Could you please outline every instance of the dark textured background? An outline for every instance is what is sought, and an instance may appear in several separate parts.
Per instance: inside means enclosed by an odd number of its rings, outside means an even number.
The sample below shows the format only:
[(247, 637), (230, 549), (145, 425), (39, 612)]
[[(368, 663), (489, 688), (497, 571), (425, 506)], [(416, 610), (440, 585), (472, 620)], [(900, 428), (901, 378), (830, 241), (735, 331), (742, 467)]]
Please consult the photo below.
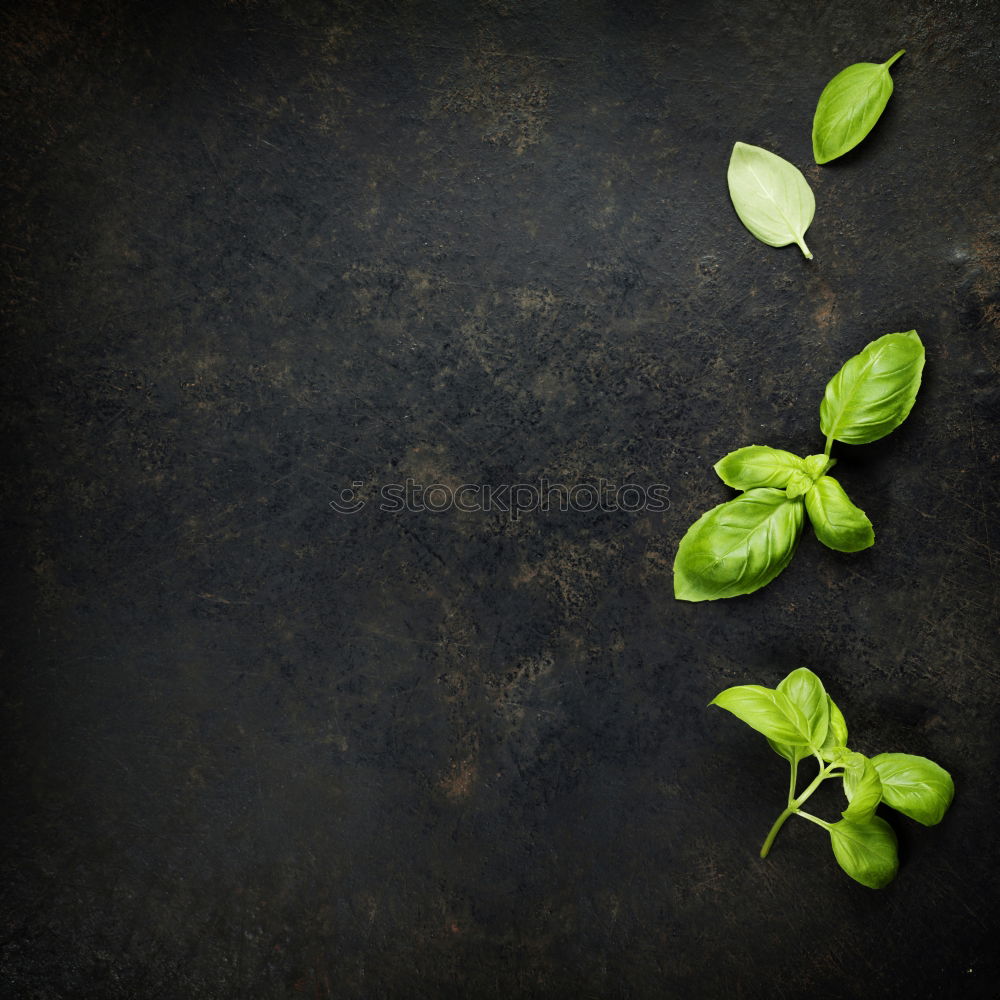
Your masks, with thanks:
[[(988, 997), (996, 992), (998, 739), (997, 560), (1000, 279), (996, 4), (947, 2), (806, 4), (471, 0), (431, 3), (29, 1), (7, 6), (2, 21), (4, 398), (2, 716), (1, 987), (19, 998), (850, 997)], [(877, 546), (853, 557), (822, 549), (808, 530), (791, 568), (756, 596), (697, 606), (673, 601), (670, 568), (678, 539), (698, 514), (731, 495), (710, 468), (727, 450), (756, 441), (807, 453), (822, 449), (817, 407), (827, 378), (873, 337), (916, 327), (928, 348), (925, 382), (908, 423), (876, 446), (835, 448), (841, 481), (876, 524)], [(821, 830), (790, 821), (766, 863), (755, 854), (785, 795), (786, 768), (756, 734), (705, 702), (732, 682), (771, 683), (803, 663), (818, 671), (847, 716), (857, 750), (925, 753), (953, 771), (958, 799), (937, 829), (896, 818), (903, 868), (891, 888), (872, 893), (840, 873)], [(672, 492), (666, 514), (440, 514), (334, 513), (327, 502), (356, 480), (365, 496), (408, 476), (422, 483), (665, 482)], [(726, 194), (725, 168), (735, 139), (767, 146), (802, 167), (817, 196), (812, 260), (758, 243), (739, 225)], [(810, 121), (821, 87), (847, 63), (884, 59), (905, 45), (888, 111), (864, 146), (827, 168), (811, 164)], [(837, 816), (832, 792), (817, 811)]]

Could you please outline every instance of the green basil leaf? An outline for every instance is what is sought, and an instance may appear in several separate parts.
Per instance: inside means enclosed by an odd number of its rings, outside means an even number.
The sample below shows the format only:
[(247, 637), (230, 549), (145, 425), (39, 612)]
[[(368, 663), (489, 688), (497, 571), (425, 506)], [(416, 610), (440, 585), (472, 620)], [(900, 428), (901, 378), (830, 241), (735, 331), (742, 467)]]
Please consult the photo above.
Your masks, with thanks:
[(836, 464), (836, 460), (830, 458), (824, 454), (814, 454), (806, 457), (803, 461), (805, 466), (805, 470), (813, 482), (818, 479)]
[(743, 490), (762, 487), (785, 487), (793, 473), (804, 471), (804, 460), (789, 452), (764, 446), (754, 445), (736, 450), (727, 455), (713, 467), (724, 483), (736, 489)]
[(925, 356), (924, 347), (914, 329), (905, 333), (893, 333), (882, 336), (866, 346), (862, 352), (848, 360), (827, 385), (820, 409), (821, 431), (830, 438), (849, 444), (862, 444), (877, 440), (892, 431), (904, 421), (912, 408), (920, 385)]
[(844, 790), (850, 806), (841, 814), (846, 819), (856, 821), (864, 821), (871, 817), (882, 797), (882, 786), (877, 772), (871, 760), (859, 753), (853, 753), (846, 763), (843, 779)]
[(790, 563), (802, 530), (804, 516), (802, 501), (789, 501), (781, 490), (760, 488), (751, 490), (710, 510), (696, 521), (681, 540), (674, 563), (674, 592), (677, 599), (692, 601), (713, 600), (751, 593), (771, 582)]
[(756, 685), (742, 685), (725, 689), (709, 703), (726, 709), (750, 726), (772, 740), (793, 746), (806, 746), (809, 741), (808, 723), (800, 709), (795, 705), (780, 691)]
[(872, 524), (863, 511), (852, 503), (837, 480), (828, 476), (822, 476), (805, 495), (805, 505), (817, 537), (826, 546), (841, 552), (856, 552), (872, 546), (875, 540)]
[(829, 725), (827, 738), (822, 749), (841, 747), (846, 747), (848, 736), (848, 730), (844, 716), (838, 707), (828, 695), (829, 711)]
[(815, 211), (815, 198), (802, 173), (793, 165), (777, 155), (759, 147), (737, 142), (734, 146), (728, 169), (728, 185), (734, 207), (741, 221), (756, 238), (771, 246), (780, 247), (796, 242), (807, 259), (813, 257), (804, 240), (805, 233), (812, 221)]
[(949, 773), (932, 761), (921, 756), (898, 753), (888, 753), (876, 756), (872, 761), (882, 783), (884, 802), (893, 808), (926, 826), (932, 826), (940, 822), (951, 803), (954, 795), (954, 783)]
[(848, 747), (831, 743), (827, 743), (820, 749), (820, 754), (824, 761), (831, 763), (845, 764), (853, 752)]
[(824, 164), (844, 154), (861, 142), (869, 133), (881, 115), (893, 91), (893, 82), (888, 69), (903, 55), (905, 50), (901, 50), (883, 64), (859, 63), (848, 67), (836, 75), (822, 91), (814, 117), (812, 135), (814, 157), (817, 164)]
[(831, 847), (841, 868), (851, 877), (865, 886), (875, 889), (885, 887), (895, 876), (898, 869), (897, 845), (896, 836), (889, 824), (879, 817), (873, 816), (862, 822), (844, 819), (830, 826)]
[(820, 678), (809, 669), (803, 667), (793, 671), (779, 683), (777, 690), (783, 693), (795, 705), (801, 710), (808, 724), (809, 740), (810, 747), (818, 750), (826, 741), (829, 724), (829, 699)]

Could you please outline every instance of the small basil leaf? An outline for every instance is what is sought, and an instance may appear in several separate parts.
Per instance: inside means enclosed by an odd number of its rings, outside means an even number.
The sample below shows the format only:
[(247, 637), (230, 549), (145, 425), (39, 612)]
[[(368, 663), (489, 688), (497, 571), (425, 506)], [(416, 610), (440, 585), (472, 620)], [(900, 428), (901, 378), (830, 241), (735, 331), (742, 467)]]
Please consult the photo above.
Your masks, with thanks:
[(805, 465), (806, 471), (812, 480), (814, 481), (821, 477), (830, 468), (836, 464), (836, 460), (830, 458), (824, 454), (814, 454), (806, 457), (803, 461)]
[(888, 823), (876, 816), (871, 816), (868, 820), (861, 822), (843, 819), (830, 827), (831, 846), (838, 862), (843, 870), (854, 879), (867, 887), (875, 889), (885, 887), (895, 876), (898, 869), (897, 845), (896, 836)]
[(826, 744), (820, 751), (821, 758), (828, 763), (846, 764), (852, 753), (846, 746), (840, 746), (833, 744)]
[(805, 233), (812, 221), (815, 211), (815, 198), (802, 173), (793, 165), (777, 155), (759, 147), (737, 142), (734, 146), (728, 169), (728, 185), (734, 207), (741, 221), (754, 236), (766, 244), (776, 247), (796, 243), (808, 259), (813, 257), (804, 240)]
[(866, 346), (862, 352), (848, 360), (827, 385), (820, 409), (821, 431), (830, 438), (849, 444), (862, 444), (877, 440), (892, 431), (904, 421), (912, 408), (920, 385), (926, 352), (915, 330), (904, 333), (893, 333), (882, 336)]
[(756, 685), (742, 685), (725, 689), (708, 704), (724, 708), (770, 739), (782, 744), (794, 746), (806, 746), (809, 741), (808, 723), (800, 709), (795, 705), (780, 691)]
[(888, 69), (903, 55), (905, 50), (901, 50), (883, 64), (860, 63), (847, 67), (835, 76), (822, 91), (814, 117), (812, 135), (814, 157), (817, 164), (824, 164), (844, 154), (861, 142), (869, 133), (881, 115), (893, 91), (893, 82)]
[(818, 750), (826, 740), (829, 724), (829, 699), (820, 678), (809, 669), (803, 667), (793, 671), (779, 683), (777, 690), (785, 694), (788, 699), (801, 710), (808, 724), (809, 746)]
[(784, 487), (792, 475), (805, 469), (803, 459), (789, 452), (764, 446), (753, 445), (731, 452), (713, 467), (723, 482), (736, 489), (745, 490), (761, 487)]
[(790, 499), (795, 499), (806, 494), (812, 488), (813, 480), (806, 472), (798, 471), (792, 473), (786, 486), (785, 491), (786, 496)]
[(882, 783), (884, 801), (893, 808), (926, 826), (936, 825), (942, 819), (954, 796), (954, 783), (949, 773), (932, 761), (921, 756), (898, 753), (890, 753), (877, 755), (872, 761)]
[(768, 743), (773, 751), (792, 763), (796, 763), (809, 756), (810, 752), (809, 748), (804, 746), (791, 746), (772, 739), (768, 738)]
[(790, 562), (800, 536), (804, 518), (802, 501), (789, 501), (781, 490), (761, 488), (751, 490), (732, 500), (713, 508), (696, 521), (681, 540), (674, 563), (674, 592), (677, 599), (692, 601), (713, 600), (751, 593), (771, 582)]
[(844, 716), (838, 707), (828, 695), (829, 711), (829, 726), (827, 738), (822, 749), (837, 747), (846, 747), (848, 736), (848, 730)]
[(871, 760), (859, 753), (854, 753), (846, 762), (843, 780), (845, 794), (850, 805), (842, 814), (845, 819), (857, 821), (867, 820), (874, 812), (882, 796), (882, 786), (877, 772)]
[(837, 480), (828, 476), (822, 476), (805, 495), (805, 505), (817, 537), (822, 543), (835, 550), (843, 552), (856, 552), (872, 546), (875, 540), (872, 524), (863, 511), (852, 503)]

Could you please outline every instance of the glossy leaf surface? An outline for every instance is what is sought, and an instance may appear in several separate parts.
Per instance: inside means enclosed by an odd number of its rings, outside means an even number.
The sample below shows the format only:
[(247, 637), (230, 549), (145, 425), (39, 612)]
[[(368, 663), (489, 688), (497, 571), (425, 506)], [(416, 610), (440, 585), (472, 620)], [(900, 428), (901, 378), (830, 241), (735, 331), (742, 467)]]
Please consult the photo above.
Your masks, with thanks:
[(901, 50), (885, 63), (858, 63), (844, 69), (829, 82), (821, 93), (813, 120), (812, 139), (814, 157), (817, 164), (824, 164), (844, 154), (857, 145), (867, 136), (882, 114), (893, 91), (893, 82), (888, 68), (904, 54)]
[(820, 424), (823, 433), (833, 439), (849, 444), (861, 444), (875, 441), (889, 433), (901, 424), (911, 411), (920, 385), (925, 356), (924, 348), (915, 330), (904, 333), (893, 333), (882, 336), (866, 346), (862, 352), (848, 360), (828, 384), (820, 408)]
[(714, 698), (710, 704), (726, 709), (750, 726), (770, 739), (792, 746), (807, 746), (810, 738), (808, 722), (799, 708), (782, 692), (756, 685), (742, 685), (726, 689)]
[(760, 445), (752, 445), (730, 452), (713, 467), (723, 482), (736, 489), (743, 490), (764, 487), (784, 488), (794, 473), (805, 473), (805, 464), (803, 459), (789, 452)]
[(831, 845), (837, 860), (843, 870), (855, 880), (870, 888), (882, 888), (892, 881), (898, 871), (897, 841), (895, 834), (889, 824), (876, 815), (863, 822), (843, 819), (830, 827)]
[(781, 692), (796, 706), (801, 710), (808, 724), (809, 746), (819, 749), (826, 741), (829, 725), (829, 699), (820, 678), (808, 668), (803, 667), (793, 671), (779, 683), (777, 690)]
[(950, 774), (934, 762), (921, 756), (898, 753), (887, 753), (876, 756), (872, 761), (882, 782), (883, 798), (886, 804), (926, 826), (932, 826), (940, 822), (951, 803), (954, 795), (954, 784)]
[(804, 515), (802, 501), (787, 499), (783, 491), (769, 488), (752, 489), (732, 500), (713, 508), (696, 521), (681, 540), (674, 563), (674, 594), (679, 599), (693, 601), (713, 600), (751, 593), (771, 582), (790, 562), (802, 530)]
[(872, 524), (863, 511), (852, 503), (837, 480), (828, 476), (822, 476), (805, 495), (805, 506), (818, 539), (832, 549), (843, 552), (856, 552), (872, 546), (875, 540)]

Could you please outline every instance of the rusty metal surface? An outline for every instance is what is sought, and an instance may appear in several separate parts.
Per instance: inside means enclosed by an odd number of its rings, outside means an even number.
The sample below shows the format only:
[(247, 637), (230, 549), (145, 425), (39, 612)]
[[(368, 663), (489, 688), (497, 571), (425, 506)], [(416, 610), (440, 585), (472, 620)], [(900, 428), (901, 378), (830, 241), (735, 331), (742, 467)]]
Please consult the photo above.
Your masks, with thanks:
[[(157, 4), (47, 1), (13, 4), (2, 17), (4, 395), (2, 733), (0, 985), (16, 998), (859, 997), (995, 996), (997, 739), (998, 184), (996, 8), (988, 3), (842, 4), (534, 2)], [(678, 540), (697, 515), (730, 495), (710, 466), (744, 443), (818, 451), (818, 404), (828, 377), (875, 335), (914, 327), (927, 345), (926, 381), (907, 424), (875, 446), (837, 449), (839, 478), (876, 524), (876, 547), (851, 557), (822, 549), (808, 530), (790, 569), (758, 595), (703, 606), (673, 601), (670, 568)], [(925, 753), (953, 772), (959, 792), (950, 814), (933, 830), (897, 819), (903, 868), (891, 888), (871, 893), (841, 874), (819, 829), (789, 822), (767, 862), (755, 854), (785, 795), (785, 767), (754, 733), (705, 704), (729, 683), (772, 683), (800, 664), (817, 670), (846, 714), (858, 750)], [(378, 491), (408, 478), (422, 485), (624, 482), (669, 486), (665, 512), (382, 512)], [(800, 165), (817, 195), (811, 260), (759, 244), (739, 225), (726, 195), (725, 166), (734, 140), (764, 145)], [(884, 59), (905, 46), (884, 120), (855, 152), (823, 169), (811, 164), (810, 121), (821, 86), (849, 62)], [(328, 505), (355, 482), (365, 508), (349, 516)]]

